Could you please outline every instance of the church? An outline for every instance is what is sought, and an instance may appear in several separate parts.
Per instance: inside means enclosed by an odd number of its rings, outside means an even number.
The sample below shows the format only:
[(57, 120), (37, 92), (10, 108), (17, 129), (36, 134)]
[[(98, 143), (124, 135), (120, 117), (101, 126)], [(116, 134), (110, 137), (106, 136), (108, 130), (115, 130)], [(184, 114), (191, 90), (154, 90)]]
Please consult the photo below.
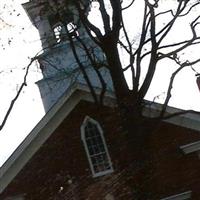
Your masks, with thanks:
[[(66, 8), (65, 18), (68, 23), (65, 27), (54, 9), (54, 1), (48, 0), (31, 0), (23, 5), (33, 25), (38, 29), (42, 43), (43, 51), (37, 58), (44, 78), (37, 82), (46, 114), (25, 139), (0, 169), (0, 200), (137, 200), (136, 186), (142, 191), (147, 188), (151, 194), (151, 198), (146, 198), (144, 193), (144, 200), (175, 200), (200, 199), (200, 119), (197, 115), (191, 114), (178, 116), (163, 121), (149, 138), (148, 151), (152, 154), (151, 163), (142, 166), (135, 162), (128, 146), (127, 138), (123, 132), (118, 111), (111, 77), (108, 70), (103, 64), (104, 57), (100, 51), (86, 34), (76, 15), (72, 16), (73, 6)], [(107, 85), (107, 89), (104, 95), (103, 106), (96, 105), (83, 73), (78, 66), (66, 34), (66, 27), (71, 35), (76, 34), (90, 46), (93, 53), (102, 62), (102, 66), (99, 70)], [(86, 57), (83, 49), (75, 42), (77, 53), (86, 67), (85, 71), (89, 74), (90, 81), (96, 94), (100, 98), (102, 89), (102, 85)], [(146, 115), (154, 115), (160, 108), (159, 104), (154, 103), (150, 108), (146, 107)], [(167, 112), (173, 113), (179, 109), (168, 107)], [(151, 174), (144, 174), (147, 167), (151, 166)], [(145, 185), (140, 185), (141, 179), (145, 179)]]

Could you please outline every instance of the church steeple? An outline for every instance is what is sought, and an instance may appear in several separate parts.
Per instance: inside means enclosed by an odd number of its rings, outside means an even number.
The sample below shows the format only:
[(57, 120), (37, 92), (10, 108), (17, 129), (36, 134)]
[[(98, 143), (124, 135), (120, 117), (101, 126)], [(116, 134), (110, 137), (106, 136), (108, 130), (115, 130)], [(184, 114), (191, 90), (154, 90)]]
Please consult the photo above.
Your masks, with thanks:
[[(38, 29), (43, 49), (43, 53), (38, 57), (38, 61), (43, 74), (43, 79), (37, 82), (39, 87), (45, 110), (47, 111), (72, 84), (77, 83), (86, 85), (86, 82), (74, 57), (70, 44), (68, 36), (71, 35), (73, 39), (77, 54), (93, 86), (101, 88), (102, 86), (97, 74), (93, 68), (92, 65), (88, 59), (84, 50), (80, 43), (76, 38), (80, 38), (87, 46), (91, 52), (102, 65), (104, 62), (104, 56), (100, 50), (88, 36), (84, 28), (79, 19), (77, 11), (74, 6), (69, 0), (31, 0), (23, 5), (33, 25)], [(107, 89), (112, 89), (112, 82), (108, 71), (104, 66), (100, 71), (107, 85)], [(84, 3), (88, 9), (89, 13), (90, 0), (85, 0)]]
[[(77, 30), (80, 37), (84, 37), (85, 33), (78, 17), (77, 9), (75, 9), (74, 5), (69, 2), (71, 1), (57, 0), (31, 0), (31, 1), (24, 4), (23, 5), (23, 6), (27, 13), (33, 25), (38, 29), (43, 48), (44, 49), (56, 44), (67, 38), (66, 35), (66, 31), (63, 22), (67, 25), (67, 27), (71, 32), (75, 31), (76, 32)], [(89, 0), (85, 0), (85, 4), (89, 7)]]

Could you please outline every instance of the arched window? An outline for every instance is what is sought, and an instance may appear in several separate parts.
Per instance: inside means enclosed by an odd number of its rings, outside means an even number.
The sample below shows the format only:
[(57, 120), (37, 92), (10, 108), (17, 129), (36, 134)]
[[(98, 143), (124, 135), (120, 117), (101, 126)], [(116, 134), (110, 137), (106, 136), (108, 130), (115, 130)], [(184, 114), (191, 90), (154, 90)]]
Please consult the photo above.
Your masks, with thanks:
[(81, 135), (90, 166), (93, 176), (95, 177), (99, 176), (104, 175), (113, 171), (111, 160), (108, 152), (105, 140), (103, 135), (103, 131), (101, 127), (98, 122), (88, 117), (86, 117), (81, 127)]
[(79, 36), (79, 34), (77, 30), (77, 26), (72, 22), (71, 22), (67, 24), (67, 28), (69, 33), (72, 37), (72, 38), (76, 36)]
[(66, 35), (66, 32), (62, 23), (58, 23), (54, 25), (53, 29), (56, 40), (57, 43), (61, 42), (61, 41), (63, 38), (63, 34)]
[[(65, 27), (61, 22), (56, 23), (53, 27), (54, 35), (56, 39), (56, 42), (59, 43), (62, 41), (65, 41), (67, 38), (67, 32), (68, 30), (69, 35), (73, 38), (77, 37), (79, 35), (77, 30), (77, 26), (72, 22), (68, 23)], [(66, 29), (67, 27), (67, 30)]]

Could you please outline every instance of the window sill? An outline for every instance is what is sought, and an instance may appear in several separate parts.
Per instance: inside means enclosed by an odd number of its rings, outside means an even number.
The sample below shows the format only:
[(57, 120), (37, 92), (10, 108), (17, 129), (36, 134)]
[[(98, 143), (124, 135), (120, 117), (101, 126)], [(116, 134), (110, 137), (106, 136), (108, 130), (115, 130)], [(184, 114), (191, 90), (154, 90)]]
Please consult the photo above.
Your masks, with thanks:
[(111, 173), (115, 170), (111, 169), (109, 170), (108, 170), (100, 172), (93, 174), (93, 178), (94, 178), (106, 175)]

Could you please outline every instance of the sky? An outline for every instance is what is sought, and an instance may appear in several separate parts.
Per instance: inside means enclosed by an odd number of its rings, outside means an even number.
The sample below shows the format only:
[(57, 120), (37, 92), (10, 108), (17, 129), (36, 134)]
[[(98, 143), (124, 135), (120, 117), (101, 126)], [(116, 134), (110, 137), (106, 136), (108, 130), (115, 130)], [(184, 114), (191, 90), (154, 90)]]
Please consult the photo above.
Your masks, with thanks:
[[(0, 99), (0, 124), (5, 114), (12, 99), (15, 95), (19, 87), (22, 82), (26, 67), (30, 61), (30, 58), (34, 56), (41, 48), (41, 47), (37, 30), (31, 24), (26, 14), (20, 4), (26, 2), (26, 0), (0, 0), (0, 11), (3, 10), (0, 14), (0, 85), (1, 98)], [(40, 71), (37, 65), (32, 65), (28, 78), (27, 85), (19, 99), (17, 101), (5, 126), (1, 132), (0, 130), (0, 167), (33, 128), (42, 117), (44, 113), (40, 95), (37, 86), (35, 82), (42, 78)], [(190, 69), (185, 69), (178, 75), (174, 83), (173, 94), (169, 105), (184, 109), (191, 109), (200, 110), (200, 93), (196, 84), (195, 72)], [(172, 72), (176, 69), (171, 62), (166, 61), (159, 64), (163, 67), (159, 67), (156, 73), (154, 81), (152, 82), (151, 89), (146, 98), (150, 100), (157, 96), (156, 100), (161, 103), (165, 96), (165, 92)], [(176, 33), (168, 38), (168, 41), (190, 34), (182, 23), (176, 24)], [(142, 9), (142, 5), (138, 5), (135, 11), (130, 13), (127, 12), (125, 20), (130, 23), (129, 27), (132, 27), (132, 20), (129, 20), (131, 15), (132, 19), (138, 16), (140, 9)], [(98, 15), (97, 10), (93, 9), (90, 15)], [(191, 56), (200, 51), (192, 51)], [(180, 34), (180, 30), (184, 30), (184, 34)], [(99, 18), (94, 17), (95, 21)], [(128, 80), (130, 76), (127, 73)], [(198, 71), (198, 67), (194, 69)], [(141, 23), (137, 20), (139, 25)]]
[[(0, 89), (1, 93), (0, 104), (0, 123), (1, 123), (9, 106), (11, 101), (14, 97), (20, 86), (23, 81), (23, 77), (25, 73), (25, 69), (30, 61), (30, 58), (34, 56), (41, 48), (37, 31), (31, 24), (26, 14), (20, 4), (26, 1), (22, 0), (0, 0), (0, 10), (4, 10), (0, 15), (1, 18), (0, 23), (0, 58), (1, 62), (0, 67)], [(3, 163), (13, 151), (22, 141), (37, 123), (44, 114), (44, 110), (42, 104), (39, 92), (35, 82), (41, 78), (40, 71), (36, 65), (32, 65), (30, 69), (30, 73), (28, 76), (27, 84), (15, 105), (8, 119), (6, 124), (0, 133), (0, 167)]]
[[(170, 100), (169, 105), (175, 107), (183, 109), (189, 109), (200, 110), (200, 95), (199, 90), (196, 83), (196, 79), (195, 72), (190, 68), (186, 68), (179, 73), (176, 77), (173, 86), (172, 93), (172, 97)], [(156, 101), (161, 103), (165, 99), (168, 86), (171, 75), (177, 68), (170, 60), (164, 60), (160, 62), (159, 61), (155, 75), (150, 87), (149, 91), (146, 96), (146, 99), (152, 100), (156, 97)], [(164, 43), (168, 44), (187, 39), (191, 39), (191, 32), (189, 24), (197, 15), (196, 11), (199, 13), (199, 10), (195, 9), (194, 10), (191, 15), (187, 18), (180, 18), (174, 26), (171, 33), (168, 37), (165, 38)], [(140, 25), (141, 23), (138, 16), (143, 14), (142, 12), (138, 12), (143, 10), (143, 5), (139, 3), (135, 10), (129, 10), (130, 13), (126, 13), (126, 17), (123, 21), (130, 23), (126, 26), (130, 28), (129, 32), (133, 31), (133, 22), (129, 18), (138, 20), (134, 20), (134, 26)], [(193, 59), (199, 57), (199, 50), (200, 46), (194, 46), (190, 49), (188, 49), (187, 53), (180, 55), (182, 60)], [(169, 0), (162, 0), (163, 4), (162, 5), (165, 10), (171, 9), (177, 1)], [(157, 27), (158, 25), (157, 31), (165, 24), (167, 23), (168, 19), (167, 15), (163, 16), (165, 17), (160, 17), (160, 21), (157, 21)], [(197, 66), (193, 66), (197, 72), (200, 72), (200, 68), (199, 69), (197, 64)], [(135, 22), (139, 23), (135, 25)]]

